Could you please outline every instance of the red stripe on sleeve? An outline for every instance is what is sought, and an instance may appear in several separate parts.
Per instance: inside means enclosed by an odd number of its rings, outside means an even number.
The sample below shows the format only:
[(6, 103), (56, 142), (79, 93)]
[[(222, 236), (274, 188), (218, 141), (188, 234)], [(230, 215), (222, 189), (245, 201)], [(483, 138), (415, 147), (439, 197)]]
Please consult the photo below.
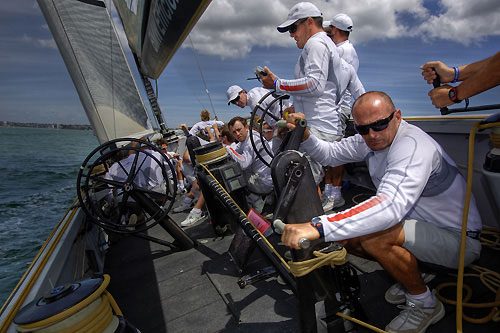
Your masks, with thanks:
[(367, 201), (362, 204), (351, 209), (344, 213), (340, 213), (330, 217), (326, 217), (329, 222), (335, 222), (361, 213), (379, 204), (385, 200), (385, 196), (380, 195), (382, 196), (378, 197), (375, 197)]
[(229, 148), (237, 157), (242, 158), (242, 156), (235, 151), (232, 147), (229, 147)]
[(294, 86), (290, 86), (280, 85), (280, 90), (291, 91), (296, 91), (305, 90), (309, 87), (308, 86), (307, 84), (302, 84), (300, 85)]

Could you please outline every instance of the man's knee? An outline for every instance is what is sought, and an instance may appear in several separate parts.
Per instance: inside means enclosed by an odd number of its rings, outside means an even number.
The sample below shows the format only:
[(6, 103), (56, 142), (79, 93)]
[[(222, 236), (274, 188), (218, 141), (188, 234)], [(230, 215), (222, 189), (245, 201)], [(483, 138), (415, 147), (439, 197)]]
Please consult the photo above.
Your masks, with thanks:
[(366, 252), (370, 253), (374, 253), (381, 250), (386, 251), (393, 246), (402, 246), (404, 239), (404, 231), (401, 223), (399, 223), (387, 229), (370, 234), (362, 236), (360, 236), (358, 240), (360, 245)]

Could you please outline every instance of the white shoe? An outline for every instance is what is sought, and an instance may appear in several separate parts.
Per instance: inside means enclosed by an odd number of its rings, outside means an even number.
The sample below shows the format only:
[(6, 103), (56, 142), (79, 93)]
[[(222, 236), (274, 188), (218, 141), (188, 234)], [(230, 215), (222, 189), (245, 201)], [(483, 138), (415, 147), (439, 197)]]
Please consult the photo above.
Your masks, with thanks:
[(341, 196), (337, 198), (335, 198), (332, 196), (327, 196), (322, 204), (324, 212), (326, 212), (331, 210), (334, 208), (340, 207), (344, 205), (345, 205), (345, 201), (343, 197)]
[[(406, 292), (404, 288), (401, 284), (397, 283), (395, 283), (386, 291), (385, 295), (385, 299), (388, 303), (393, 304), (404, 304), (406, 300), (405, 296)], [(421, 274), (422, 278), (426, 284), (434, 279), (436, 275), (429, 273), (423, 273)]]
[[(406, 295), (406, 305), (398, 305), (402, 310), (399, 315), (395, 318), (386, 326), (385, 330), (392, 333), (401, 332), (424, 333), (429, 326), (436, 323), (444, 317), (445, 313), (444, 307), (440, 300), (433, 295), (435, 299), (435, 305), (432, 307), (424, 307), (421, 301), (411, 299)], [(433, 294), (435, 294), (434, 290)]]
[(198, 212), (190, 212), (186, 219), (185, 220), (181, 222), (181, 226), (184, 227), (186, 227), (191, 226), (204, 219), (206, 215), (202, 212), (196, 213)]
[(194, 205), (194, 200), (192, 200), (189, 204), (184, 201), (181, 202), (181, 204), (172, 210), (174, 213), (178, 213), (186, 211), (191, 209)]

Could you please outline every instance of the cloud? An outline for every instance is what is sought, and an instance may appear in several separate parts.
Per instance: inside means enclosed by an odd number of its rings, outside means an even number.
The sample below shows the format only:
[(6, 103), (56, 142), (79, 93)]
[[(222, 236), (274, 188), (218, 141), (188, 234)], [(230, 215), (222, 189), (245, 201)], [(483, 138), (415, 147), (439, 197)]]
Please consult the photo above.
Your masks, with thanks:
[[(324, 19), (328, 20), (338, 13), (346, 13), (353, 19), (354, 27), (350, 40), (354, 43), (405, 37), (419, 37), (423, 39), (438, 39), (451, 40), (467, 45), (474, 41), (480, 41), (483, 37), (500, 34), (500, 0), (442, 0), (437, 3), (420, 0), (387, 0), (383, 1), (361, 0), (354, 1), (334, 0), (311, 0), (323, 13)], [(246, 57), (253, 48), (271, 46), (296, 47), (294, 42), (287, 33), (281, 35), (275, 28), (286, 19), (288, 11), (297, 1), (290, 0), (213, 0), (190, 35), (194, 48), (201, 54), (216, 55), (222, 58), (237, 59)], [(192, 47), (189, 38), (183, 47)]]
[(480, 0), (470, 1), (462, 0), (458, 1), (452, 0), (440, 0), (443, 12), (438, 15), (430, 16), (414, 33), (420, 34), (428, 39), (441, 39), (455, 41), (467, 45), (481, 41), (488, 36), (496, 35), (500, 35), (500, 2), (492, 0)]
[(46, 48), (53, 49), (57, 50), (57, 46), (54, 40), (52, 39), (45, 39), (35, 38), (31, 37), (26, 34), (24, 34), (21, 38), (22, 41), (26, 43), (33, 44), (42, 48)]

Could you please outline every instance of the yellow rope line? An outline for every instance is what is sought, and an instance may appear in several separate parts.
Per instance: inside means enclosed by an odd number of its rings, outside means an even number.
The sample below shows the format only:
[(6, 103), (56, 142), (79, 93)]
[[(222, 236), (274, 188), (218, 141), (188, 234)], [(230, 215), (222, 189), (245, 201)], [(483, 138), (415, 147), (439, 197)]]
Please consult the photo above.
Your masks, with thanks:
[(208, 173), (222, 189), (225, 193), (231, 200), (233, 202), (240, 212), (242, 214), (246, 217), (255, 230), (256, 231), (257, 231), (262, 238), (268, 245), (271, 249), (277, 256), (287, 269), (290, 270), (290, 267), (277, 251), (274, 248), (269, 242), (265, 236), (259, 231), (248, 217), (241, 209), (238, 204), (234, 201), (227, 191), (224, 188), (218, 181), (215, 177), (202, 162), (200, 164)]
[(340, 312), (337, 312), (336, 315), (343, 318), (351, 321), (367, 328), (372, 330), (376, 332), (382, 333), (386, 333), (386, 331), (380, 329), (372, 325), (368, 324), (353, 317), (352, 317)]
[(0, 324), (0, 332), (5, 332), (10, 325), (15, 315), (25, 300), (27, 296), (46, 264), (62, 236), (72, 220), (78, 209), (74, 206), (77, 200), (75, 199), (72, 205), (68, 210), (49, 236), (28, 268), (10, 296), (0, 311), (2, 313), (8, 302), (12, 299), (13, 295), (24, 281), (29, 273), (37, 262), (37, 261), (44, 251), (60, 226), (67, 216), (69, 212), (71, 212), (64, 225), (49, 248), (47, 253), (41, 260), (34, 273), (21, 293), (3, 322)]
[(500, 122), (484, 124), (482, 125), (477, 121), (472, 127), (469, 135), (468, 152), (468, 163), (467, 178), (466, 193), (462, 221), (461, 240), (457, 284), (457, 290), (456, 297), (457, 301), (456, 308), (456, 324), (457, 332), (462, 332), (462, 322), (463, 310), (462, 306), (463, 298), (463, 286), (464, 264), (467, 224), (469, 210), (472, 191), (473, 164), (474, 160), (474, 146), (476, 133), (478, 129), (486, 129), (500, 126)]
[[(475, 265), (470, 265), (467, 267), (477, 272), (478, 273), (473, 273), (463, 274), (467, 277), (478, 277), (486, 287), (495, 294), (495, 301), (491, 302), (477, 303), (470, 303), (469, 301), (472, 296), (472, 290), (470, 286), (464, 284), (463, 287), (467, 293), (463, 299), (462, 304), (463, 307), (474, 308), (492, 308), (489, 314), (481, 318), (473, 318), (463, 314), (463, 318), (470, 323), (479, 324), (485, 323), (491, 320), (500, 321), (500, 313), (498, 308), (500, 305), (500, 274), (491, 270)], [(441, 290), (448, 287), (456, 287), (458, 283), (452, 282), (442, 283), (436, 287), (438, 298), (444, 303), (452, 305), (457, 305), (457, 301), (443, 297), (440, 293)]]
[[(105, 305), (109, 305), (110, 303), (109, 293), (106, 292), (106, 288), (110, 281), (110, 277), (108, 274), (104, 274), (102, 283), (93, 293), (83, 300), (75, 305), (51, 317), (36, 322), (23, 325), (19, 325), (20, 328), (25, 329), (35, 329), (59, 322), (73, 315), (86, 307), (100, 297), (102, 297), (102, 303), (94, 312), (101, 313)], [(96, 322), (91, 322), (95, 317), (92, 315), (76, 324), (77, 328), (73, 331), (73, 327), (67, 331), (71, 332), (75, 331), (81, 327), (91, 328), (96, 331), (99, 331), (99, 328), (104, 329), (108, 324), (104, 325), (104, 319), (108, 318), (109, 316), (102, 318)], [(114, 304), (113, 308), (117, 306), (113, 299), (112, 303)], [(91, 326), (87, 325), (91, 323)]]
[(290, 269), (291, 273), (296, 277), (300, 277), (308, 274), (314, 270), (320, 267), (324, 266), (329, 265), (333, 268), (337, 265), (341, 265), (346, 263), (346, 259), (347, 252), (345, 248), (341, 248), (343, 249), (335, 251), (328, 253), (322, 253), (318, 251), (314, 251), (313, 254), (317, 257), (308, 260), (297, 262), (289, 261)]

